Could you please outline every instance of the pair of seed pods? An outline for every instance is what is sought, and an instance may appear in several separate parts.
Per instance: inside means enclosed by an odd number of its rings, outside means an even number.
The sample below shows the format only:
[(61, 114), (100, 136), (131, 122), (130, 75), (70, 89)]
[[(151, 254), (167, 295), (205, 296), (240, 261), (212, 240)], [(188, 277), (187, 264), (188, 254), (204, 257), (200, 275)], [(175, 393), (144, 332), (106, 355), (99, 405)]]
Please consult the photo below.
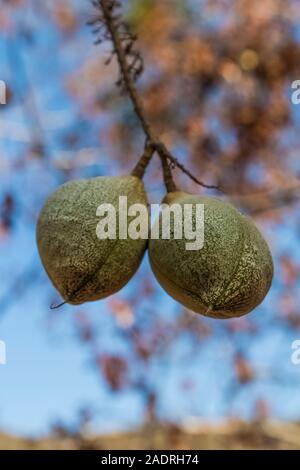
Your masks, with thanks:
[(98, 239), (96, 232), (97, 219), (95, 215), (100, 204), (111, 204), (117, 208), (119, 203), (119, 196), (126, 196), (128, 204), (147, 204), (147, 197), (142, 180), (135, 176), (121, 176), (119, 177), (99, 177), (68, 182), (51, 195), (42, 209), (37, 226), (37, 243), (42, 262), (47, 273), (53, 284), (67, 303), (76, 305), (105, 298), (115, 293), (128, 283), (137, 270), (148, 246), (151, 268), (160, 284), (170, 296), (192, 311), (216, 318), (228, 318), (241, 316), (247, 314), (263, 301), (271, 285), (273, 274), (273, 266), (272, 257), (266, 242), (252, 221), (231, 205), (216, 198), (199, 196), (177, 191), (166, 195), (163, 202), (169, 204), (203, 204), (205, 217), (204, 247), (194, 251), (186, 250), (187, 239), (162, 238), (146, 240), (140, 239)]

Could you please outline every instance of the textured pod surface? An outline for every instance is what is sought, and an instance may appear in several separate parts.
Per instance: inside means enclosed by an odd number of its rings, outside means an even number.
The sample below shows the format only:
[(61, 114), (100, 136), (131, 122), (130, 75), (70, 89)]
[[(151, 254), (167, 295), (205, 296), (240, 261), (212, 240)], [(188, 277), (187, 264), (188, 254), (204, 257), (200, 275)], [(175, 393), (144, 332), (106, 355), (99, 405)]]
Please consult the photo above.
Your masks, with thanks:
[(147, 244), (147, 240), (132, 240), (128, 238), (124, 240), (99, 239), (95, 231), (100, 218), (96, 216), (97, 209), (100, 204), (111, 204), (116, 208), (118, 225), (119, 196), (127, 196), (129, 205), (137, 203), (147, 205), (147, 199), (142, 181), (138, 178), (133, 176), (121, 177), (98, 177), (86, 180), (77, 180), (66, 183), (50, 196), (42, 209), (37, 226), (37, 242), (40, 255), (45, 269), (55, 287), (66, 301), (72, 304), (80, 304), (84, 302), (102, 299), (118, 291), (127, 283), (137, 270), (143, 257)]
[(228, 318), (241, 316), (247, 314), (263, 301), (271, 285), (273, 274), (273, 264), (271, 255), (267, 244), (254, 224), (231, 205), (215, 198), (203, 197), (180, 192), (175, 192), (166, 196), (164, 202), (170, 204), (204, 204), (204, 247), (197, 251), (186, 251), (186, 239), (174, 239), (172, 229), (170, 240), (150, 240), (149, 247), (149, 256), (152, 269), (161, 286), (176, 300), (193, 311), (216, 318)]

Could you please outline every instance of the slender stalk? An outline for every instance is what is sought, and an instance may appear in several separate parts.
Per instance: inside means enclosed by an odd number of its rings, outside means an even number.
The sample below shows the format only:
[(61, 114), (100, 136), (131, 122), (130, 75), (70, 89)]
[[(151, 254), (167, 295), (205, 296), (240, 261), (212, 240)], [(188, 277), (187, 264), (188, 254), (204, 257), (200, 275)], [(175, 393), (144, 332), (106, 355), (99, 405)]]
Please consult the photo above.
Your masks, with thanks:
[(168, 160), (181, 170), (184, 173), (192, 180), (199, 185), (208, 189), (216, 189), (221, 190), (220, 186), (210, 185), (208, 185), (204, 183), (197, 178), (182, 164), (173, 156), (164, 144), (159, 142), (160, 143), (156, 143), (156, 149), (161, 158)]
[(166, 157), (161, 156), (161, 160), (163, 171), (164, 181), (166, 189), (168, 193), (177, 191), (178, 189), (174, 181), (169, 163)]
[(145, 148), (144, 152), (133, 171), (131, 172), (132, 176), (136, 176), (142, 179), (145, 173), (145, 171), (155, 151), (155, 148), (151, 145), (147, 144)]

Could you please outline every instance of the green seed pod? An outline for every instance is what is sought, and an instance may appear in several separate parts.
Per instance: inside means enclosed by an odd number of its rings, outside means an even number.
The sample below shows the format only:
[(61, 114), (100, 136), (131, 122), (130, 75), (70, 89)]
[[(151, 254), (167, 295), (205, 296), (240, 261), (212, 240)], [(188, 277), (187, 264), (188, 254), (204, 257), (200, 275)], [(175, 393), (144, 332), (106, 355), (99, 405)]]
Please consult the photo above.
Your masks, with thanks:
[(150, 240), (149, 247), (149, 256), (152, 269), (161, 286), (176, 300), (192, 311), (208, 316), (222, 319), (241, 316), (247, 314), (263, 301), (271, 285), (273, 274), (273, 264), (271, 255), (267, 244), (254, 224), (231, 205), (215, 198), (198, 196), (180, 192), (174, 192), (167, 195), (163, 202), (171, 205), (175, 203), (183, 207), (184, 204), (193, 204), (193, 226), (195, 226), (195, 204), (204, 204), (204, 247), (196, 251), (188, 251), (185, 236), (181, 239), (174, 239), (174, 220), (171, 224), (171, 236), (170, 240), (160, 238)]
[[(122, 177), (98, 177), (90, 179), (77, 180), (66, 183), (50, 196), (42, 209), (37, 226), (37, 242), (40, 255), (45, 269), (50, 279), (65, 301), (72, 304), (79, 304), (89, 301), (99, 300), (111, 295), (120, 290), (134, 275), (140, 264), (147, 246), (147, 239), (119, 239), (119, 196), (126, 196), (128, 207), (133, 204), (147, 205), (147, 198), (142, 180), (135, 176), (124, 176)], [(110, 204), (115, 208), (116, 234), (116, 239), (102, 239), (96, 232), (99, 221), (97, 210), (101, 204)], [(133, 218), (126, 215), (128, 225)]]

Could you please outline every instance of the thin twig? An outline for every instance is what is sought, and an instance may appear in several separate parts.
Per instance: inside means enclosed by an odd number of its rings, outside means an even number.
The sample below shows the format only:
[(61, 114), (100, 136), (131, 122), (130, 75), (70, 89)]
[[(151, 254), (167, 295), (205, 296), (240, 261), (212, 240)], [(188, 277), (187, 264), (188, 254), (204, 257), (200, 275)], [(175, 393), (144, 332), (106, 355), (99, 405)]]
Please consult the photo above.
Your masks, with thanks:
[(173, 156), (164, 144), (159, 142), (155, 144), (157, 152), (158, 152), (160, 156), (170, 161), (173, 165), (177, 167), (184, 173), (192, 180), (199, 185), (205, 188), (210, 189), (214, 189), (221, 190), (220, 186), (210, 185), (208, 185), (204, 183), (198, 179), (187, 169), (186, 169), (184, 165), (179, 162), (177, 158)]

